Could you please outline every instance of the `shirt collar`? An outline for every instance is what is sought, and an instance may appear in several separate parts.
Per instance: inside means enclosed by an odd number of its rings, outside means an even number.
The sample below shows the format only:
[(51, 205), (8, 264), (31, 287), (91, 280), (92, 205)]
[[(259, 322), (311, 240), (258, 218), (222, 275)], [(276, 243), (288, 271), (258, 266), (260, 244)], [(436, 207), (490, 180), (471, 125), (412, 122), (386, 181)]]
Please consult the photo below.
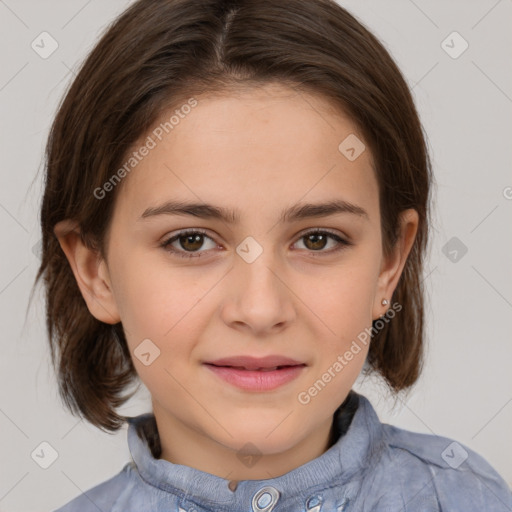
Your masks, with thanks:
[(374, 453), (383, 435), (382, 425), (369, 401), (363, 396), (351, 390), (345, 402), (335, 411), (333, 427), (338, 436), (337, 441), (320, 456), (279, 477), (262, 480), (243, 480), (238, 482), (234, 491), (229, 488), (229, 480), (186, 466), (172, 463), (166, 460), (155, 458), (149, 445), (155, 446), (155, 436), (152, 442), (138, 436), (137, 430), (151, 434), (154, 417), (152, 412), (128, 419), (128, 444), (134, 462), (141, 477), (147, 484), (180, 497), (188, 497), (206, 505), (243, 506), (247, 500), (264, 486), (271, 486), (292, 496), (307, 493), (311, 490), (319, 491), (323, 488), (342, 485), (367, 466), (370, 455)]

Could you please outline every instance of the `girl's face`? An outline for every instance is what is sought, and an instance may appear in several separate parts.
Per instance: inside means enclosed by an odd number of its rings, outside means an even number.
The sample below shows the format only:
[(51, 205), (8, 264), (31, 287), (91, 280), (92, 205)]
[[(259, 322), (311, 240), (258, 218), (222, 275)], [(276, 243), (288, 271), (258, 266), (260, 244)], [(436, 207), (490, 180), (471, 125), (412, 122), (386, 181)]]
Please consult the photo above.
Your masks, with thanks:
[[(107, 262), (101, 262), (98, 272), (108, 291), (89, 302), (92, 313), (106, 321), (121, 320), (137, 372), (150, 392), (163, 446), (162, 457), (226, 477), (230, 471), (243, 478), (269, 478), (314, 458), (325, 451), (335, 409), (343, 402), (362, 368), (369, 348), (360, 335), (390, 307), (380, 303), (394, 291), (415, 233), (416, 212), (408, 211), (405, 244), (388, 260), (383, 259), (378, 189), (370, 154), (354, 124), (323, 99), (275, 84), (228, 95), (198, 96), (185, 107), (177, 106), (160, 120), (139, 144), (150, 148), (121, 184), (109, 234)], [(290, 358), (302, 364), (287, 382), (272, 388), (244, 388), (221, 377), (205, 363), (236, 356), (266, 357), (275, 355)], [(171, 203), (212, 205), (195, 209), (196, 215), (171, 212)], [(238, 455), (251, 452), (261, 459), (251, 466)], [(266, 465), (261, 461), (274, 461), (286, 451), (286, 466)], [(339, 205), (327, 214), (321, 205)], [(184, 229), (195, 233), (177, 237)], [(344, 202), (352, 208), (338, 208)], [(224, 219), (212, 211), (225, 213)], [(270, 380), (284, 370), (276, 370)], [(163, 128), (174, 113), (174, 120)]]

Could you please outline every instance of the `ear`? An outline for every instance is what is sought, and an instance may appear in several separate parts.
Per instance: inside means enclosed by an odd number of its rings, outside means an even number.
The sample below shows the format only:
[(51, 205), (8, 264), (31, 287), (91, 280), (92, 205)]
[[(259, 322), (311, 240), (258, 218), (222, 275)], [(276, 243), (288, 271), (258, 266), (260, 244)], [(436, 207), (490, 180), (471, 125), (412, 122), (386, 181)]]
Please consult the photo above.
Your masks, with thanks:
[(108, 324), (115, 324), (121, 321), (113, 293), (107, 265), (98, 252), (86, 246), (80, 235), (80, 231), (76, 222), (69, 220), (65, 220), (55, 224), (54, 233), (58, 240), (63, 251), (67, 258), (83, 297), (91, 314), (97, 319)]
[(416, 236), (419, 221), (419, 217), (417, 211), (413, 209), (408, 209), (400, 213), (400, 232), (399, 237), (391, 254), (388, 258), (384, 258), (378, 280), (372, 315), (372, 319), (375, 320), (384, 315), (390, 305), (382, 305), (382, 300), (386, 299), (390, 302), (393, 293), (397, 285)]

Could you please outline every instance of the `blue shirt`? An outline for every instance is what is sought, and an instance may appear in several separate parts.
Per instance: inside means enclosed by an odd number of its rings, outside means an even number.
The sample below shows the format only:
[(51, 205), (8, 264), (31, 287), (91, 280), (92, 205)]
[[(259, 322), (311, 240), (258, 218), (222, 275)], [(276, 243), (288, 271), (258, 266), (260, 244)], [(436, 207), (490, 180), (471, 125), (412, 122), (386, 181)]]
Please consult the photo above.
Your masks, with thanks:
[[(351, 391), (350, 395), (356, 399), (355, 414), (334, 444), (320, 456), (277, 478), (239, 481), (236, 486), (217, 476), (155, 457), (150, 447), (151, 442), (139, 437), (137, 427), (154, 420), (154, 416), (149, 413), (129, 419), (128, 442), (133, 461), (126, 464), (118, 474), (76, 498), (56, 512), (307, 512), (512, 512), (512, 493), (503, 479), (482, 457), (467, 447), (445, 437), (411, 432), (380, 422), (371, 404), (364, 396)], [(337, 409), (333, 425), (339, 425), (342, 416)]]

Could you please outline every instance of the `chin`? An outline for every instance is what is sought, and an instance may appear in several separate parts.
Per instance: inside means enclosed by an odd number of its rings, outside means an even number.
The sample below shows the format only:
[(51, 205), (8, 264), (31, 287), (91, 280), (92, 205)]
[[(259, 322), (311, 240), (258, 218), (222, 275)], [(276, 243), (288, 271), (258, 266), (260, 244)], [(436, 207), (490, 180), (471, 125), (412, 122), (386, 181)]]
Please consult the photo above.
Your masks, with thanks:
[[(293, 436), (289, 428), (282, 429), (277, 421), (272, 428), (263, 428), (255, 424), (251, 429), (243, 425), (237, 427), (227, 428), (232, 437), (228, 435), (223, 435), (222, 444), (237, 452), (260, 455), (269, 455), (281, 453), (291, 448), (301, 440)], [(301, 430), (295, 429), (296, 434)]]

